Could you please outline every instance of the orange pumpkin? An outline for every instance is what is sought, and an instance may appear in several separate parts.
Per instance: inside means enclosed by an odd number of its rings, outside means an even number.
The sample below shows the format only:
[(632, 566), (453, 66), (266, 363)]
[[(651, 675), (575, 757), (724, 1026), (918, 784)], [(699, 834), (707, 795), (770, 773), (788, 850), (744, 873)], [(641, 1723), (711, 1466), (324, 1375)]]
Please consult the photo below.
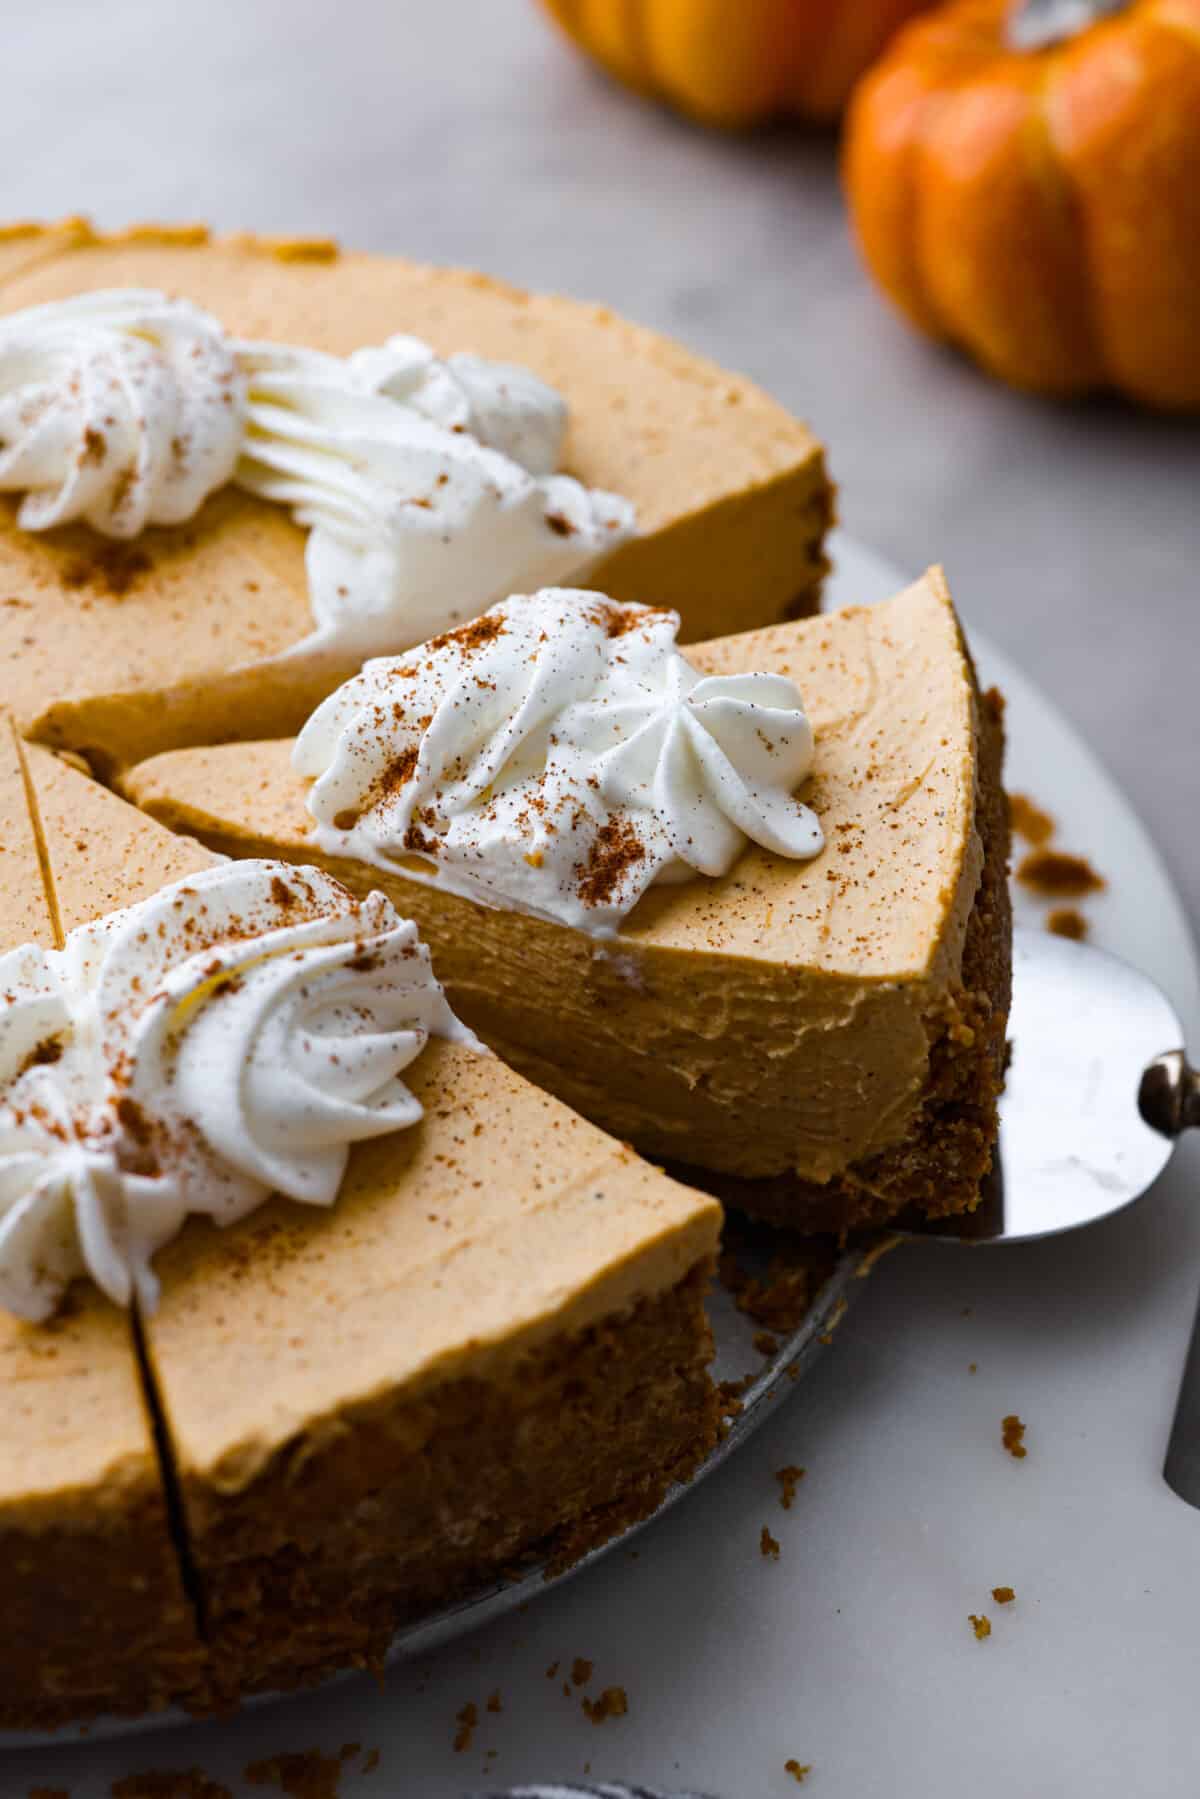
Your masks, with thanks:
[(785, 112), (820, 121), (837, 118), (855, 80), (878, 54), (900, 23), (932, 4), (932, 0), (542, 0), (545, 7), (573, 39), (615, 77), (636, 90), (667, 101), (705, 123), (737, 127)]
[(1002, 0), (960, 0), (906, 29), (856, 92), (847, 123), (845, 175), (854, 224), (868, 265), (886, 292), (920, 329), (964, 347), (997, 376), (1017, 386), (1059, 395), (1114, 388), (1153, 408), (1200, 410), (1200, 0), (1089, 0), (1087, 21), (1035, 49), (1014, 48), (1039, 11), (1053, 14), (1051, 3), (1016, 11)]

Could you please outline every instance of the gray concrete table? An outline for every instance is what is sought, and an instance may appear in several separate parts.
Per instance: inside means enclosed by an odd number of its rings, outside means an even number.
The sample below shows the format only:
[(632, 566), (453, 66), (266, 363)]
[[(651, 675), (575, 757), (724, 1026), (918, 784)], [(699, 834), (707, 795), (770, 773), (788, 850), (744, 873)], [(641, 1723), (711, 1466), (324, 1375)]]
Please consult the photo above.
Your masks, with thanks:
[(1052, 693), (1113, 768), (1164, 846), (1194, 910), (1200, 897), (1200, 833), (1195, 830), (1197, 653), (1200, 649), (1200, 427), (1145, 418), (1108, 404), (1059, 409), (1004, 391), (952, 356), (912, 338), (867, 285), (849, 240), (830, 140), (784, 132), (745, 142), (709, 136), (616, 91), (562, 47), (529, 0), (220, 0), (164, 6), (156, 0), (11, 8), (7, 94), (4, 216), (90, 210), (106, 226), (146, 217), (204, 218), (222, 227), (336, 234), (353, 245), (478, 266), (525, 284), (602, 300), (757, 377), (829, 442), (846, 527), (908, 568), (945, 560), (967, 621), (978, 621)]
[[(229, 1782), (254, 1754), (392, 1733), (378, 1778), (345, 1777), (344, 1792), (445, 1794), (549, 1771), (672, 1776), (754, 1798), (791, 1790), (784, 1757), (815, 1760), (812, 1791), (846, 1796), (1083, 1791), (1111, 1799), (1194, 1799), (1200, 1768), (1191, 1692), (1200, 1574), (1198, 1520), (1161, 1485), (1159, 1468), (1200, 1258), (1194, 1144), (1152, 1202), (1083, 1237), (992, 1255), (919, 1248), (888, 1260), (837, 1336), (836, 1352), (745, 1454), (655, 1529), (636, 1565), (622, 1555), (533, 1608), (517, 1634), (463, 1645), (392, 1683), (381, 1699), (358, 1683), (168, 1740), (4, 1758), (0, 1791), (59, 1786), (98, 1799), (132, 1766), (207, 1767)], [(910, 570), (944, 558), (964, 612), (1045, 687), (1108, 761), (1165, 848), (1194, 911), (1200, 896), (1195, 685), (1200, 644), (1200, 427), (1147, 419), (1109, 404), (1059, 410), (1010, 393), (906, 332), (861, 276), (848, 237), (829, 140), (788, 133), (740, 142), (709, 137), (616, 92), (570, 57), (525, 0), (215, 0), (185, 6), (150, 0), (44, 0), (39, 12), (8, 8), (4, 217), (88, 210), (107, 227), (142, 218), (207, 218), (219, 227), (336, 234), (350, 244), (483, 267), (516, 281), (602, 300), (749, 372), (811, 421), (830, 446), (847, 528)], [(645, 1662), (624, 1733), (596, 1733), (542, 1676), (547, 1662), (584, 1652), (610, 1680), (640, 1661)], [(504, 1684), (500, 1762), (456, 1757), (450, 1747), (458, 1706)], [(977, 1646), (965, 1620), (996, 1579), (1015, 1582), (1028, 1626)], [(997, 1442), (1001, 1413), (1029, 1406), (1035, 1448), (1018, 1476)], [(803, 1516), (781, 1519), (772, 1470), (811, 1462)], [(716, 1721), (730, 1739), (724, 1772), (687, 1758)], [(746, 1596), (753, 1628), (707, 1604), (709, 1580)], [(787, 1538), (779, 1568), (757, 1553), (763, 1519)], [(1087, 1681), (1077, 1667), (1079, 1643), (1096, 1646)], [(1104, 841), (1078, 845), (1105, 867)], [(1120, 1520), (1149, 1517), (1140, 1541)]]

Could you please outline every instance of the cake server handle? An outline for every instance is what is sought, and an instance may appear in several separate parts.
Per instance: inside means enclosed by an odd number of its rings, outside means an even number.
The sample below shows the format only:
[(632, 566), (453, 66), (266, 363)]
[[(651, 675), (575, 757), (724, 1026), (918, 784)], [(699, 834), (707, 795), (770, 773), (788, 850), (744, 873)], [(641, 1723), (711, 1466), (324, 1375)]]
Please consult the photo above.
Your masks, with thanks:
[[(1164, 1468), (1165, 1479), (1179, 1497), (1200, 1510), (1200, 1308), (1193, 1326)], [(1180, 1050), (1156, 1058), (1145, 1071), (1139, 1096), (1139, 1108), (1145, 1121), (1168, 1137), (1176, 1137), (1188, 1128), (1200, 1128), (1200, 1072), (1190, 1066)]]
[(1139, 1110), (1145, 1122), (1165, 1136), (1175, 1139), (1187, 1128), (1200, 1128), (1200, 1072), (1189, 1064), (1183, 1051), (1177, 1050), (1156, 1057), (1145, 1070), (1139, 1092)]

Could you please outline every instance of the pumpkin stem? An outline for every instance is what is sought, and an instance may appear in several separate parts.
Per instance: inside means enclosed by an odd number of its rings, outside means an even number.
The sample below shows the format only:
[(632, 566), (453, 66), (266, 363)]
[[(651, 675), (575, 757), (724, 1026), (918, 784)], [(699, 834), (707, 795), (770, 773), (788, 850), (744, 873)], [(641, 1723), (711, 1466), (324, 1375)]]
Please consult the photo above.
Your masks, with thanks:
[(1019, 51), (1035, 51), (1068, 39), (1096, 24), (1104, 17), (1124, 10), (1131, 0), (1017, 0), (1008, 13), (1006, 35), (1010, 47)]

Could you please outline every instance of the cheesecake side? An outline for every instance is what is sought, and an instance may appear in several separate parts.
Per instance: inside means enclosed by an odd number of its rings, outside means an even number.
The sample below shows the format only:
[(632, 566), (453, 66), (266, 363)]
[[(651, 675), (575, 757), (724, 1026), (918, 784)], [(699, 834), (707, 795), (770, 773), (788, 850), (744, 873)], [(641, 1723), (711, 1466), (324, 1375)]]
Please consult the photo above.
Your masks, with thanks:
[[(381, 1658), (398, 1623), (457, 1598), (535, 1555), (570, 1560), (657, 1504), (670, 1481), (687, 1476), (715, 1442), (717, 1396), (708, 1372), (713, 1342), (703, 1306), (721, 1229), (718, 1203), (669, 1179), (487, 1055), (434, 1041), (404, 1078), (426, 1109), (421, 1125), (355, 1148), (337, 1204), (328, 1210), (276, 1200), (224, 1232), (196, 1219), (155, 1260), (163, 1291), (158, 1310), (131, 1319), (79, 1285), (63, 1318), (48, 1327), (17, 1326), (0, 1313), (0, 1405), (23, 1458), (12, 1462), (13, 1493), (0, 1492), (0, 1528), (13, 1552), (0, 1566), (0, 1596), (22, 1629), (0, 1703), (0, 1727), (39, 1728), (102, 1711), (145, 1711), (176, 1701), (199, 1712)], [(60, 934), (212, 864), (201, 845), (168, 831), (46, 750), (25, 746)], [(13, 923), (18, 936), (47, 936), (52, 908)], [(64, 1440), (85, 1399), (83, 1444)]]
[[(5, 1627), (0, 1659), (0, 1729), (53, 1729), (64, 1722), (97, 1715), (152, 1712), (181, 1697), (195, 1702), (205, 1694), (205, 1653), (176, 1548), (132, 1320), (82, 1281), (73, 1287), (60, 1314), (44, 1325), (27, 1324), (0, 1309), (0, 1611)], [(0, 717), (0, 945), (5, 951), (31, 940), (53, 945), (61, 902), (70, 904), (68, 879), (60, 896), (56, 859), (43, 861), (29, 801), (55, 785), (60, 766), (39, 750), (22, 757), (9, 720)], [(172, 855), (187, 854), (178, 839)]]
[[(640, 534), (595, 568), (592, 577), (616, 596), (649, 600), (681, 610), (685, 636), (700, 638), (812, 611), (817, 604), (834, 501), (820, 445), (804, 427), (751, 383), (600, 307), (511, 288), (482, 275), (319, 249), (150, 228), (106, 239), (77, 222), (0, 241), (0, 310), (9, 311), (95, 289), (138, 286), (165, 289), (210, 309), (232, 332), (344, 353), (400, 330), (424, 337), (440, 354), (465, 349), (526, 365), (561, 389), (572, 411), (565, 467), (585, 483), (627, 494), (639, 508)], [(311, 630), (302, 532), (282, 509), (224, 488), (188, 523), (115, 544), (78, 525), (38, 535), (16, 529), (13, 499), (0, 500), (0, 580), (10, 600), (0, 617), (0, 698), (38, 741), (83, 752), (105, 774), (171, 746), (294, 732), (322, 696), (358, 667), (326, 654), (262, 666), (298, 644)]]
[[(727, 876), (650, 890), (610, 942), (516, 912), (486, 909), (407, 877), (339, 858), (324, 863), (350, 886), (379, 884), (420, 921), (456, 1007), (513, 1065), (648, 1155), (750, 1183), (770, 1216), (781, 1215), (776, 1192), (791, 1187), (782, 1213), (797, 1224), (896, 1210), (900, 1194), (888, 1171), (918, 1136), (943, 1133), (973, 1092), (977, 1127), (938, 1203), (960, 1209), (978, 1194), (974, 1164), (995, 1135), (994, 1070), (1006, 1016), (1009, 937), (996, 725), (984, 712), (944, 579), (935, 571), (895, 600), (695, 647), (690, 658), (707, 672), (769, 668), (796, 678), (816, 733), (814, 775), (803, 795), (823, 819), (827, 848), (810, 863), (791, 862), (750, 847)], [(288, 767), (289, 744), (168, 756), (130, 773), (129, 794), (160, 818), (230, 853), (314, 857), (302, 782)]]
[(492, 1583), (529, 1560), (569, 1560), (657, 1505), (671, 1481), (687, 1477), (716, 1440), (716, 1395), (706, 1369), (712, 1346), (703, 1306), (718, 1233), (718, 1207), (674, 1184), (502, 1067), (442, 1043), (426, 1050), (409, 1083), (426, 1108), (426, 1124), (355, 1151), (337, 1206), (328, 1212), (276, 1202), (225, 1233), (192, 1226), (158, 1258), (164, 1298), (146, 1327), (146, 1344), (170, 1437), (218, 1687), (223, 1696), (298, 1685), (346, 1665), (378, 1665), (396, 1628)]

